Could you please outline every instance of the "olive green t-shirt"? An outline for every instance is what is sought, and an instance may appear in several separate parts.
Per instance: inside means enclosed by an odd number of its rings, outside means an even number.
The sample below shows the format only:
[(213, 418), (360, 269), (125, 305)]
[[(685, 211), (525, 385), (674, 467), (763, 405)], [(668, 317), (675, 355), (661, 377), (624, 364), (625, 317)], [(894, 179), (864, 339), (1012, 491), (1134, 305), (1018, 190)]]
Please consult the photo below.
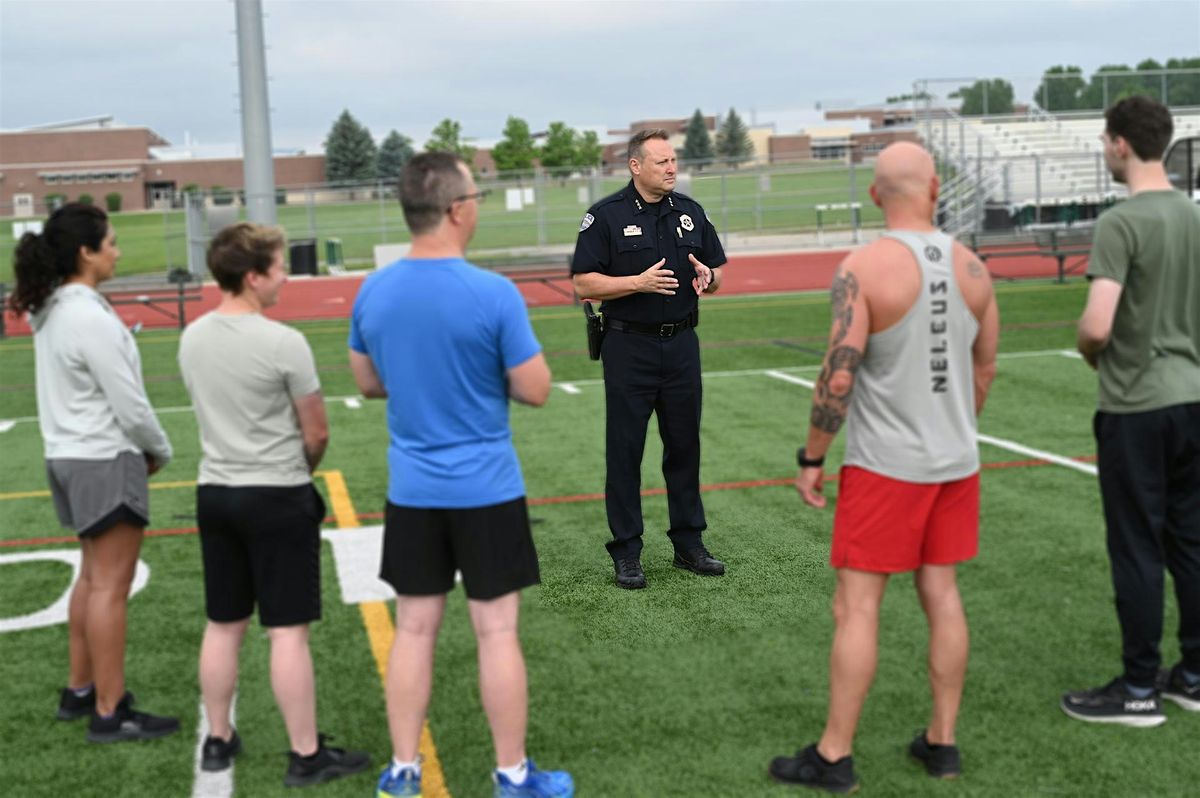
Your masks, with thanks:
[(1140, 412), (1200, 401), (1200, 208), (1177, 190), (1140, 192), (1101, 215), (1097, 223), (1087, 273), (1089, 278), (1109, 278), (1123, 285), (1109, 344), (1098, 356), (1099, 410), (1116, 413)]

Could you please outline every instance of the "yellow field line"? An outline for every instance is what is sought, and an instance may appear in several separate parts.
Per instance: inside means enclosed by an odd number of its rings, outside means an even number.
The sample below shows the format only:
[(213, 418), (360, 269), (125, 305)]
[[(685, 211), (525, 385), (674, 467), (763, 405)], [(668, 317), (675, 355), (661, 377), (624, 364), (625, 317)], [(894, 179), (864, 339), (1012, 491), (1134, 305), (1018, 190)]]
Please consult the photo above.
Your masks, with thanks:
[[(382, 602), (363, 602), (359, 606), (381, 682), (386, 686), (387, 663), (394, 638), (394, 625), (386, 604)], [(422, 795), (426, 798), (451, 798), (427, 720), (422, 729), (419, 750), (423, 761), (422, 772)], [(339, 527), (351, 528), (360, 526), (359, 519), (352, 502), (342, 472), (331, 469), (319, 473), (324, 478), (335, 518)]]
[[(20, 492), (0, 493), (0, 501), (7, 500), (29, 498), (40, 498), (49, 497), (51, 494), (49, 490), (34, 490)], [(196, 481), (175, 481), (173, 482), (163, 482), (153, 483), (149, 485), (149, 489), (174, 489), (192, 487), (196, 485)]]

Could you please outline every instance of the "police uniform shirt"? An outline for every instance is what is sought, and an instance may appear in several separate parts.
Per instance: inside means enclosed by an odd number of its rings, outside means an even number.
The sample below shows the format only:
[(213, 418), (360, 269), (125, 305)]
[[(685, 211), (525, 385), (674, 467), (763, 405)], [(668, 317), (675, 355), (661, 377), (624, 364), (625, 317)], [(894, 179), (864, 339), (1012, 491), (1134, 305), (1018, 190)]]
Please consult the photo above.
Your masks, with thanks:
[(571, 266), (572, 274), (596, 272), (615, 277), (640, 275), (659, 260), (666, 258), (662, 268), (672, 271), (679, 284), (673, 296), (640, 292), (602, 303), (602, 308), (609, 317), (635, 323), (660, 324), (682, 321), (696, 310), (698, 297), (690, 284), (697, 274), (687, 255), (692, 254), (702, 263), (713, 270), (728, 262), (717, 233), (700, 204), (684, 194), (673, 191), (657, 203), (646, 203), (631, 181), (625, 188), (593, 205), (582, 221)]

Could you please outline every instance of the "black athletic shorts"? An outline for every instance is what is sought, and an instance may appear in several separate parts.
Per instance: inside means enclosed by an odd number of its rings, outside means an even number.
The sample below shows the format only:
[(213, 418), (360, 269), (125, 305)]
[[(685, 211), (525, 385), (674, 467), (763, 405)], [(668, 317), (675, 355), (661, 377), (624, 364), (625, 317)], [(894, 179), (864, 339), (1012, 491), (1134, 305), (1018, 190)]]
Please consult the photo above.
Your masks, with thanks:
[(460, 571), (467, 596), (478, 601), (492, 599), (540, 582), (538, 563), (531, 533), (525, 497), (504, 503), (469, 509), (435, 509), (404, 507), (387, 502), (380, 578), (391, 585), (398, 595), (431, 595), (447, 593), (453, 588), (456, 570)]
[(260, 623), (266, 627), (295, 626), (321, 619), (320, 562), (320, 529), (326, 510), (322, 497), (311, 483), (294, 487), (200, 485), (197, 490), (197, 512), (204, 570), (207, 618), (217, 622), (233, 622), (248, 618), (258, 603)]

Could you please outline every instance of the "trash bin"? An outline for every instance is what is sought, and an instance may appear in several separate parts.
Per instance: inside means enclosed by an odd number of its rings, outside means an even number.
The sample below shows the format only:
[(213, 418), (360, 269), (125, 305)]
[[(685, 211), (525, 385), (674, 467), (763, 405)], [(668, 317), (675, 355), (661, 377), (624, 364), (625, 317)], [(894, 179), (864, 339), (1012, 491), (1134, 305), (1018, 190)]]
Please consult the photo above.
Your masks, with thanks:
[(343, 249), (341, 238), (329, 238), (325, 240), (325, 245), (326, 264), (328, 268), (341, 267), (344, 265)]
[(317, 247), (315, 239), (295, 239), (289, 245), (289, 258), (291, 275), (317, 275)]

